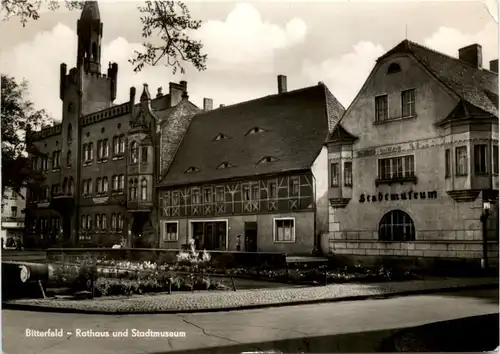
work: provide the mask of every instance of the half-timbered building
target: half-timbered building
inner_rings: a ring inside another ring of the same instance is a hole
[[[193,240],[199,248],[210,250],[280,251],[292,254],[309,254],[319,246],[319,235],[328,229],[327,187],[327,153],[323,144],[331,129],[345,110],[322,82],[315,86],[286,92],[286,77],[278,76],[278,94],[196,114],[192,119],[189,127],[163,179],[158,185],[158,193],[160,212],[160,246],[168,248],[180,248]]]

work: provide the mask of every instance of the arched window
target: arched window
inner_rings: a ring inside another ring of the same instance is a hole
[[[114,213],[112,213],[111,220],[111,228],[112,230],[116,230],[117,228],[116,216],[118,216]]]
[[[139,153],[138,146],[137,142],[132,142],[130,146],[130,162],[133,164],[138,162],[138,155]]]
[[[72,164],[71,159],[72,159],[71,150],[68,150],[67,155],[67,167],[71,167]]]
[[[63,194],[68,194],[68,178],[64,178],[63,185]]]
[[[141,184],[141,199],[143,200],[147,200],[147,181],[146,179],[142,179]]]
[[[92,44],[92,59],[96,60],[98,57],[97,49],[97,45],[94,41]]]
[[[401,71],[401,68],[399,64],[397,63],[391,63],[388,68],[387,73],[390,74],[396,73]]]
[[[379,239],[382,241],[397,241],[401,242],[414,241],[415,239],[415,229],[414,224],[410,216],[406,213],[400,210],[393,210],[384,215],[379,225]]]
[[[68,125],[67,138],[68,144],[71,144],[72,140],[72,125],[70,124]],[[72,109],[72,105],[73,105],[71,102],[69,106],[71,112]]]

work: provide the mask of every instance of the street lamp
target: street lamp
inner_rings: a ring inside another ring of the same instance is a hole
[[[488,201],[484,201],[483,203],[483,207],[481,217],[480,219],[482,223],[483,249],[483,256],[481,262],[482,268],[486,270],[488,269],[488,256],[487,251],[488,253],[487,236],[487,220],[490,213],[491,205],[492,204]]]

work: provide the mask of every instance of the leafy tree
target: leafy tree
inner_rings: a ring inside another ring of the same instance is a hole
[[[146,65],[155,66],[160,63],[172,68],[174,74],[179,70],[184,73],[183,62],[191,63],[197,70],[202,71],[206,69],[207,54],[202,54],[203,44],[199,41],[194,40],[189,37],[190,32],[197,30],[201,27],[201,21],[192,20],[189,10],[182,1],[151,1],[147,0],[144,5],[137,8],[142,15],[141,20],[143,26],[142,35],[144,39],[142,52],[134,51],[134,57],[130,60],[135,72],[140,72]],[[50,10],[55,10],[60,7],[59,2],[54,0],[1,0],[5,19],[18,16],[24,27],[29,20],[37,20],[40,16],[40,9],[42,4],[47,4]],[[65,0],[65,6],[71,10],[83,8],[85,1],[77,1]]]
[[[41,173],[33,170],[29,159],[27,155],[28,150],[36,156],[45,156],[32,146],[27,146],[25,137],[27,129],[37,129],[42,127],[51,123],[52,119],[48,116],[44,110],[35,110],[32,102],[25,98],[28,87],[27,82],[17,83],[14,78],[5,75],[1,75],[1,127],[2,161],[2,195],[4,195],[8,187],[19,193],[22,187],[30,186],[31,187],[39,186],[44,179]]]

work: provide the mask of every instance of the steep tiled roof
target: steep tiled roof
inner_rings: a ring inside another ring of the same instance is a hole
[[[498,117],[498,109],[495,100],[498,100],[498,74],[483,68],[476,67],[464,61],[438,52],[411,41],[405,40],[399,44],[383,56],[378,59],[381,60],[395,53],[403,52],[411,54],[421,63],[439,80],[462,99],[483,110]]]
[[[340,123],[336,125],[331,133],[328,138],[328,142],[353,142],[358,139],[358,138],[347,131],[345,129]]]
[[[166,176],[160,184],[164,186],[197,183],[201,182],[287,171],[310,169],[329,134],[329,122],[333,126],[344,112],[343,108],[323,84],[315,86],[245,102],[197,114],[193,118]],[[214,139],[221,134],[230,137],[226,139]],[[217,168],[223,163],[229,163],[229,168]],[[199,172],[186,172],[191,168],[199,169]],[[257,132],[252,133],[255,127]]]

